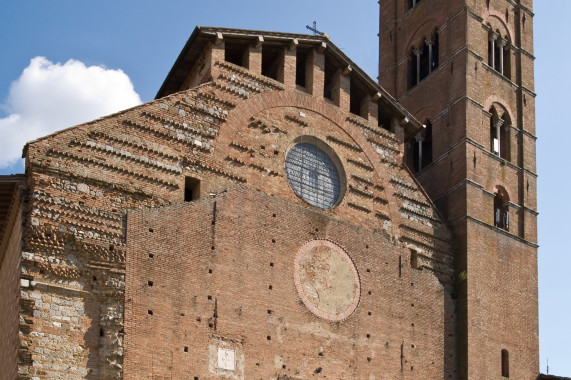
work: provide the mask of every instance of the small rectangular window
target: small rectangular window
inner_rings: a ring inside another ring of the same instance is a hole
[[[184,202],[188,202],[196,200],[200,198],[200,180],[190,177],[185,177],[185,185]]]

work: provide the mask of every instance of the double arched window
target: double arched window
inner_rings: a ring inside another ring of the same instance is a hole
[[[509,79],[511,78],[511,67],[510,44],[508,36],[502,36],[499,30],[492,31],[491,27],[488,40],[488,65],[497,72]]]
[[[511,156],[510,135],[509,131],[511,126],[511,120],[507,112],[500,109],[502,111],[501,116],[496,107],[492,106],[489,111],[491,115],[490,120],[490,151],[494,154],[506,160],[511,161]]]
[[[412,88],[438,67],[439,63],[439,36],[436,30],[430,37],[423,39],[421,43],[417,46],[412,47],[409,53],[408,87]]]

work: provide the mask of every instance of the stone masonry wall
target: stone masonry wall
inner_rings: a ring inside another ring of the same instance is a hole
[[[0,232],[0,250],[2,250],[0,258],[0,366],[2,370],[0,375],[7,379],[14,379],[17,375],[17,360],[19,344],[18,337],[18,318],[20,283],[20,265],[22,226],[22,213],[20,197],[20,186],[16,185],[12,187],[12,202],[7,217],[7,228]]]

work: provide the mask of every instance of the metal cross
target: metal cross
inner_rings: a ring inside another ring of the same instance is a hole
[[[314,33],[314,35],[320,35],[320,36],[324,34],[324,32],[320,32],[316,27],[316,21],[313,21],[313,27],[311,27],[308,25],[306,25],[306,28]]]

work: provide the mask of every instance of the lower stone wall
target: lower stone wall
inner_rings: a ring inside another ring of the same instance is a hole
[[[1,259],[0,264],[0,377],[7,379],[15,379],[17,375],[18,339],[18,318],[20,283],[21,231],[22,220],[21,211],[18,201],[18,205],[13,205],[12,210],[12,215],[9,215],[8,227],[5,232],[4,241],[6,242],[4,256],[0,256]],[[0,239],[0,249],[4,248]]]

